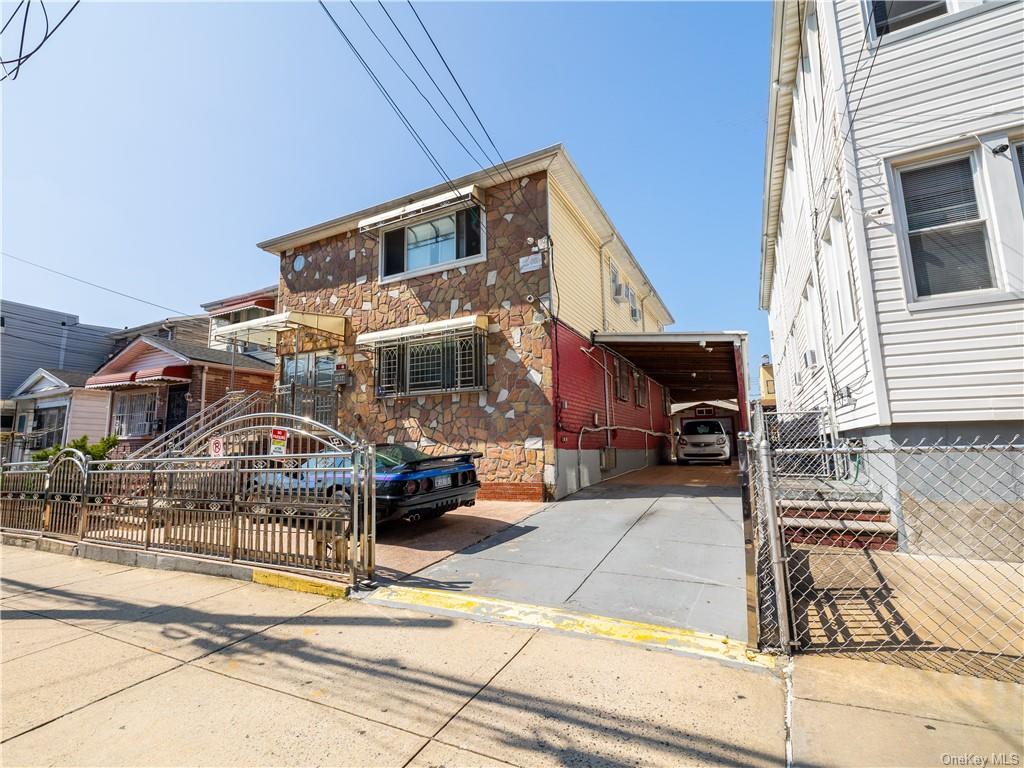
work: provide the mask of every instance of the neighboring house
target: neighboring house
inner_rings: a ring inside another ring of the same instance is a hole
[[[89,390],[84,387],[90,373],[77,371],[67,371],[55,368],[38,368],[11,395],[16,404],[14,429],[16,436],[7,455],[10,461],[28,460],[32,452],[58,445],[63,445],[86,435],[95,442],[105,436],[109,417],[110,394],[106,392]]]
[[[374,440],[408,443],[434,453],[467,450],[480,451],[481,497],[536,499],[563,494],[607,476],[658,461],[669,426],[666,394],[661,386],[613,352],[590,341],[593,331],[657,332],[674,321],[653,286],[561,145],[440,185],[259,244],[280,258],[281,277],[277,316],[219,329],[225,339],[262,328],[277,335],[281,386],[297,382],[338,399],[324,418],[347,432]]]
[[[273,386],[274,365],[244,354],[236,354],[178,340],[141,336],[132,341],[85,382],[86,389],[112,393],[107,434],[116,434],[121,440],[120,453],[130,452],[180,423],[190,416],[224,396],[231,389],[268,392]]]
[[[773,365],[769,362],[762,362],[759,372],[760,398],[760,405],[763,410],[775,410],[777,404],[774,373]]]
[[[208,346],[210,331],[210,317],[204,313],[199,315],[174,316],[131,327],[127,327],[113,332],[114,345],[113,354],[117,354],[140,336],[147,336],[154,338],[180,341],[189,344]]]
[[[217,336],[216,332],[223,327],[267,317],[275,313],[279,286],[275,285],[218,300],[201,305],[209,317],[207,346],[214,349],[229,350],[233,348],[237,352],[246,353],[270,363],[275,362],[276,354],[274,349],[258,343],[252,338],[240,337],[236,339],[225,340]]]
[[[110,335],[116,329],[80,323],[77,315],[0,299],[0,420],[0,430],[7,431],[16,428],[14,420],[15,403],[11,398],[14,391],[38,368],[50,368],[68,371],[93,371],[106,360],[113,348],[114,342]]]
[[[1024,229],[1022,214],[1024,146],[1024,17],[1021,2],[808,2],[785,0],[773,6],[769,115],[765,168],[760,304],[768,310],[779,411],[824,409],[841,436],[874,436],[901,441],[1010,438],[1024,421]]]
[[[677,403],[672,406],[672,429],[674,434],[680,432],[685,422],[696,419],[706,419],[718,421],[730,438],[733,455],[737,455],[738,450],[737,437],[739,433],[739,405],[734,401],[715,401]]]

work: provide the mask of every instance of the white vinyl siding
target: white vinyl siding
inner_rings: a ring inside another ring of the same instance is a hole
[[[882,37],[877,46],[865,40],[864,14],[855,3],[833,5],[838,27],[841,64],[853,118],[850,182],[859,186],[861,208],[852,224],[861,230],[868,249],[868,265],[875,301],[879,338],[873,342],[880,351],[891,419],[896,423],[940,423],[1024,418],[1024,335],[1021,263],[1024,241],[1021,224],[1021,195],[1010,152],[995,156],[991,149],[1021,135],[1020,95],[1024,90],[1024,16],[1019,3],[996,2],[967,9]],[[979,216],[985,220],[995,288],[916,298],[901,198],[900,170],[950,160],[957,156],[971,156]]]

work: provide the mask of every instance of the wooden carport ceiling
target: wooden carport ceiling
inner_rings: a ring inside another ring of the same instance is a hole
[[[668,388],[674,402],[735,399],[740,397],[739,377],[737,370],[737,346],[743,337],[739,334],[600,334],[594,334],[593,341],[607,347],[635,365],[660,384]]]

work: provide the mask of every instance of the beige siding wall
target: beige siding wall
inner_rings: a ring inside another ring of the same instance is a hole
[[[554,244],[554,276],[558,301],[556,307],[559,318],[585,336],[592,331],[655,332],[663,329],[655,309],[656,299],[648,299],[639,276],[619,242],[615,239],[602,250],[601,241],[563,191],[552,180],[550,200],[551,231]],[[614,264],[621,280],[632,286],[636,293],[636,305],[642,309],[640,320],[632,320],[629,302],[619,302],[612,299],[611,268]]]
[[[602,289],[600,255],[600,241],[590,228],[562,190],[552,181],[549,186],[550,222],[554,251],[554,306],[559,318],[584,335],[602,328]]]
[[[85,435],[89,437],[91,442],[95,442],[108,434],[109,424],[109,408],[110,392],[80,389],[74,391],[69,415],[68,440],[73,440]]]

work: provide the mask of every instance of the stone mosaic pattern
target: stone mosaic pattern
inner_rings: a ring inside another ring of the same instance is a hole
[[[477,461],[481,481],[493,492],[492,484],[529,484],[534,495],[541,493],[545,467],[554,463],[551,397],[551,347],[548,322],[538,306],[527,304],[527,295],[545,300],[550,288],[546,254],[541,269],[521,274],[518,260],[534,251],[530,241],[544,236],[547,218],[547,181],[544,172],[488,187],[485,194],[487,260],[419,277],[381,283],[377,233],[349,232],[298,248],[282,255],[279,311],[296,310],[349,317],[344,341],[304,331],[300,340],[301,350],[335,349],[352,372],[355,382],[341,393],[338,429],[375,441],[408,443],[435,454],[472,449],[485,455]],[[358,333],[481,313],[489,317],[487,390],[394,399],[375,398],[373,351],[355,348]],[[294,350],[294,338],[282,335],[278,352],[286,355]],[[305,262],[299,273],[294,270],[295,257],[301,254]]]

